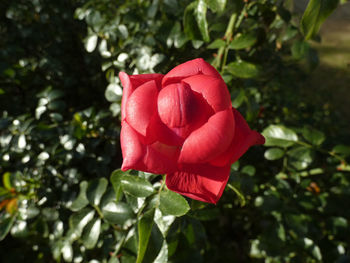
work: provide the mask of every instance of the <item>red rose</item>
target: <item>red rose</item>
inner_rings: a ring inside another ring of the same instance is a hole
[[[219,73],[209,64],[202,59],[195,59],[177,66],[165,75],[157,74],[128,75],[123,72],[118,73],[124,88],[122,102],[122,117],[121,144],[123,156],[122,170],[134,169],[159,174],[166,174],[166,185],[171,190],[194,199],[212,203],[216,203],[221,196],[229,177],[231,164],[240,158],[253,144],[264,144],[264,137],[255,131],[251,130],[244,119],[238,111],[232,107],[229,91]]]

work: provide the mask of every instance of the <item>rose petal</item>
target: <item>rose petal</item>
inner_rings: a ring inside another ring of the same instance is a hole
[[[122,125],[121,136],[121,145],[123,157],[122,171],[132,169],[159,174],[170,173],[176,171],[177,167],[176,161],[179,153],[179,148],[165,145],[158,142],[154,143],[151,145],[145,145],[142,143],[143,139],[125,120]]]
[[[154,114],[152,118],[150,123],[147,129],[147,133],[148,143],[151,143],[158,140],[162,143],[169,145],[175,146],[179,146],[183,144],[184,140],[184,139],[180,137],[173,131],[162,122],[158,114]]]
[[[154,80],[152,80],[145,83],[140,86],[133,92],[129,98],[126,107],[125,105],[126,111],[126,119],[129,124],[138,132],[144,136],[146,136],[146,132],[152,117],[157,111],[157,99],[158,93],[156,83]]]
[[[181,170],[171,174],[167,174],[166,179],[166,184],[169,189],[180,194],[184,195],[197,200],[212,203],[217,203],[221,196],[228,180],[230,173],[230,166],[224,167],[215,167],[208,165],[185,165]]]
[[[123,121],[122,126],[120,138],[123,158],[123,163],[121,169],[124,171],[131,169],[144,170],[145,168],[143,162],[143,158],[146,151],[146,147],[141,144],[141,139],[139,134],[125,121]]]
[[[202,74],[212,76],[217,78],[222,79],[220,75],[216,70],[215,68],[201,58],[198,58],[181,64],[174,68],[165,75],[162,81],[162,83],[163,87],[171,83],[175,83],[180,81],[182,79],[191,76],[199,74]]]
[[[161,121],[174,133],[184,141],[192,131],[202,126],[214,112],[199,93],[193,92],[186,83],[178,83],[176,84],[170,84],[161,90],[158,97],[158,111]]]
[[[152,173],[157,174],[162,174],[175,172],[177,169],[177,165],[176,160],[169,158],[169,156],[171,153],[170,149],[156,147],[153,145],[148,145],[146,148],[146,152],[144,158],[143,157],[143,162],[146,168],[143,171]]]
[[[208,161],[216,157],[222,153],[226,151],[230,144],[234,135],[234,127],[235,125],[232,110],[228,109],[229,110],[221,111],[209,118],[208,122],[198,129],[192,132],[189,137],[185,141],[181,153],[180,152],[179,162],[186,163],[203,163]]]
[[[159,93],[157,104],[160,118],[168,127],[183,127],[187,125],[192,122],[195,117],[196,113],[196,99],[190,88],[188,86],[181,83],[177,83],[175,84],[171,84],[163,88]]]
[[[212,107],[215,112],[221,111],[232,107],[230,94],[224,81],[220,78],[210,76],[202,75],[195,75],[182,80],[184,82],[188,84],[192,90],[201,94],[208,104]]]
[[[235,128],[234,137],[231,144],[226,152],[220,155],[209,163],[216,166],[224,166],[229,165],[233,163],[239,159],[250,147],[256,144],[265,144],[265,139],[262,135],[255,131],[252,131],[245,120],[242,116],[235,108],[232,109],[235,120]]]
[[[123,121],[125,119],[126,107],[127,101],[130,96],[138,87],[147,82],[151,80],[157,81],[156,82],[158,91],[159,90],[161,89],[161,81],[164,75],[160,74],[152,74],[132,75],[130,76],[124,72],[120,72],[119,75],[120,80],[123,87],[123,94],[121,108],[121,116]]]

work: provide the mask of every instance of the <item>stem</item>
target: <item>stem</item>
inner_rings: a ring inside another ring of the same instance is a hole
[[[227,185],[230,189],[234,191],[239,198],[240,200],[241,207],[245,206],[246,202],[246,200],[244,196],[237,188],[232,185],[233,184],[228,183]]]
[[[102,212],[98,206],[97,205],[93,205],[94,208],[97,212],[100,218],[103,219],[104,216],[103,216]]]
[[[326,150],[322,148],[317,148],[310,144],[305,142],[300,141],[296,141],[295,143],[301,145],[305,147],[312,148],[313,148],[318,151],[322,153],[330,155],[337,159],[342,163],[346,165],[347,164],[345,159],[335,153],[331,151]]]
[[[232,37],[234,33],[236,20],[237,18],[237,14],[235,13],[233,13],[230,18],[228,26],[225,33],[226,43],[225,47],[224,48],[224,53],[223,62],[221,66],[221,72],[222,72],[226,64],[229,48],[229,44],[232,40]]]

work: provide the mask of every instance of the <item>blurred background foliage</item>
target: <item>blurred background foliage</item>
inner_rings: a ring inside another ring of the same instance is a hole
[[[297,12],[293,1],[263,0],[240,1],[212,0],[181,1],[171,0],[60,0],[1,0],[0,5],[0,146],[0,174],[2,178],[0,189],[0,253],[2,262],[88,262],[92,263],[147,262],[349,262],[349,238],[350,166],[346,163],[350,156],[349,123],[334,101],[330,101],[331,87],[321,92],[310,81],[309,76],[320,62],[314,46],[322,40],[318,33],[320,26],[342,1],[332,0],[310,0],[304,14]],[[253,148],[238,162],[232,165],[231,177],[222,198],[216,206],[187,199],[167,190],[162,176],[133,171],[126,173],[120,172],[121,156],[119,143],[121,86],[117,77],[119,70],[131,74],[155,72],[164,73],[179,64],[197,57],[203,57],[220,71],[230,89],[233,106],[239,109],[253,128],[262,131],[267,140],[265,146]]]

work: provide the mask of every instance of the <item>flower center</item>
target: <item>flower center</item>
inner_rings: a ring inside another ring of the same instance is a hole
[[[196,99],[194,95],[191,90],[186,83],[177,83],[168,85],[161,90],[158,97],[158,109],[159,115],[163,123],[172,128],[178,128],[183,127],[191,123],[195,117],[196,110],[197,106]]]

